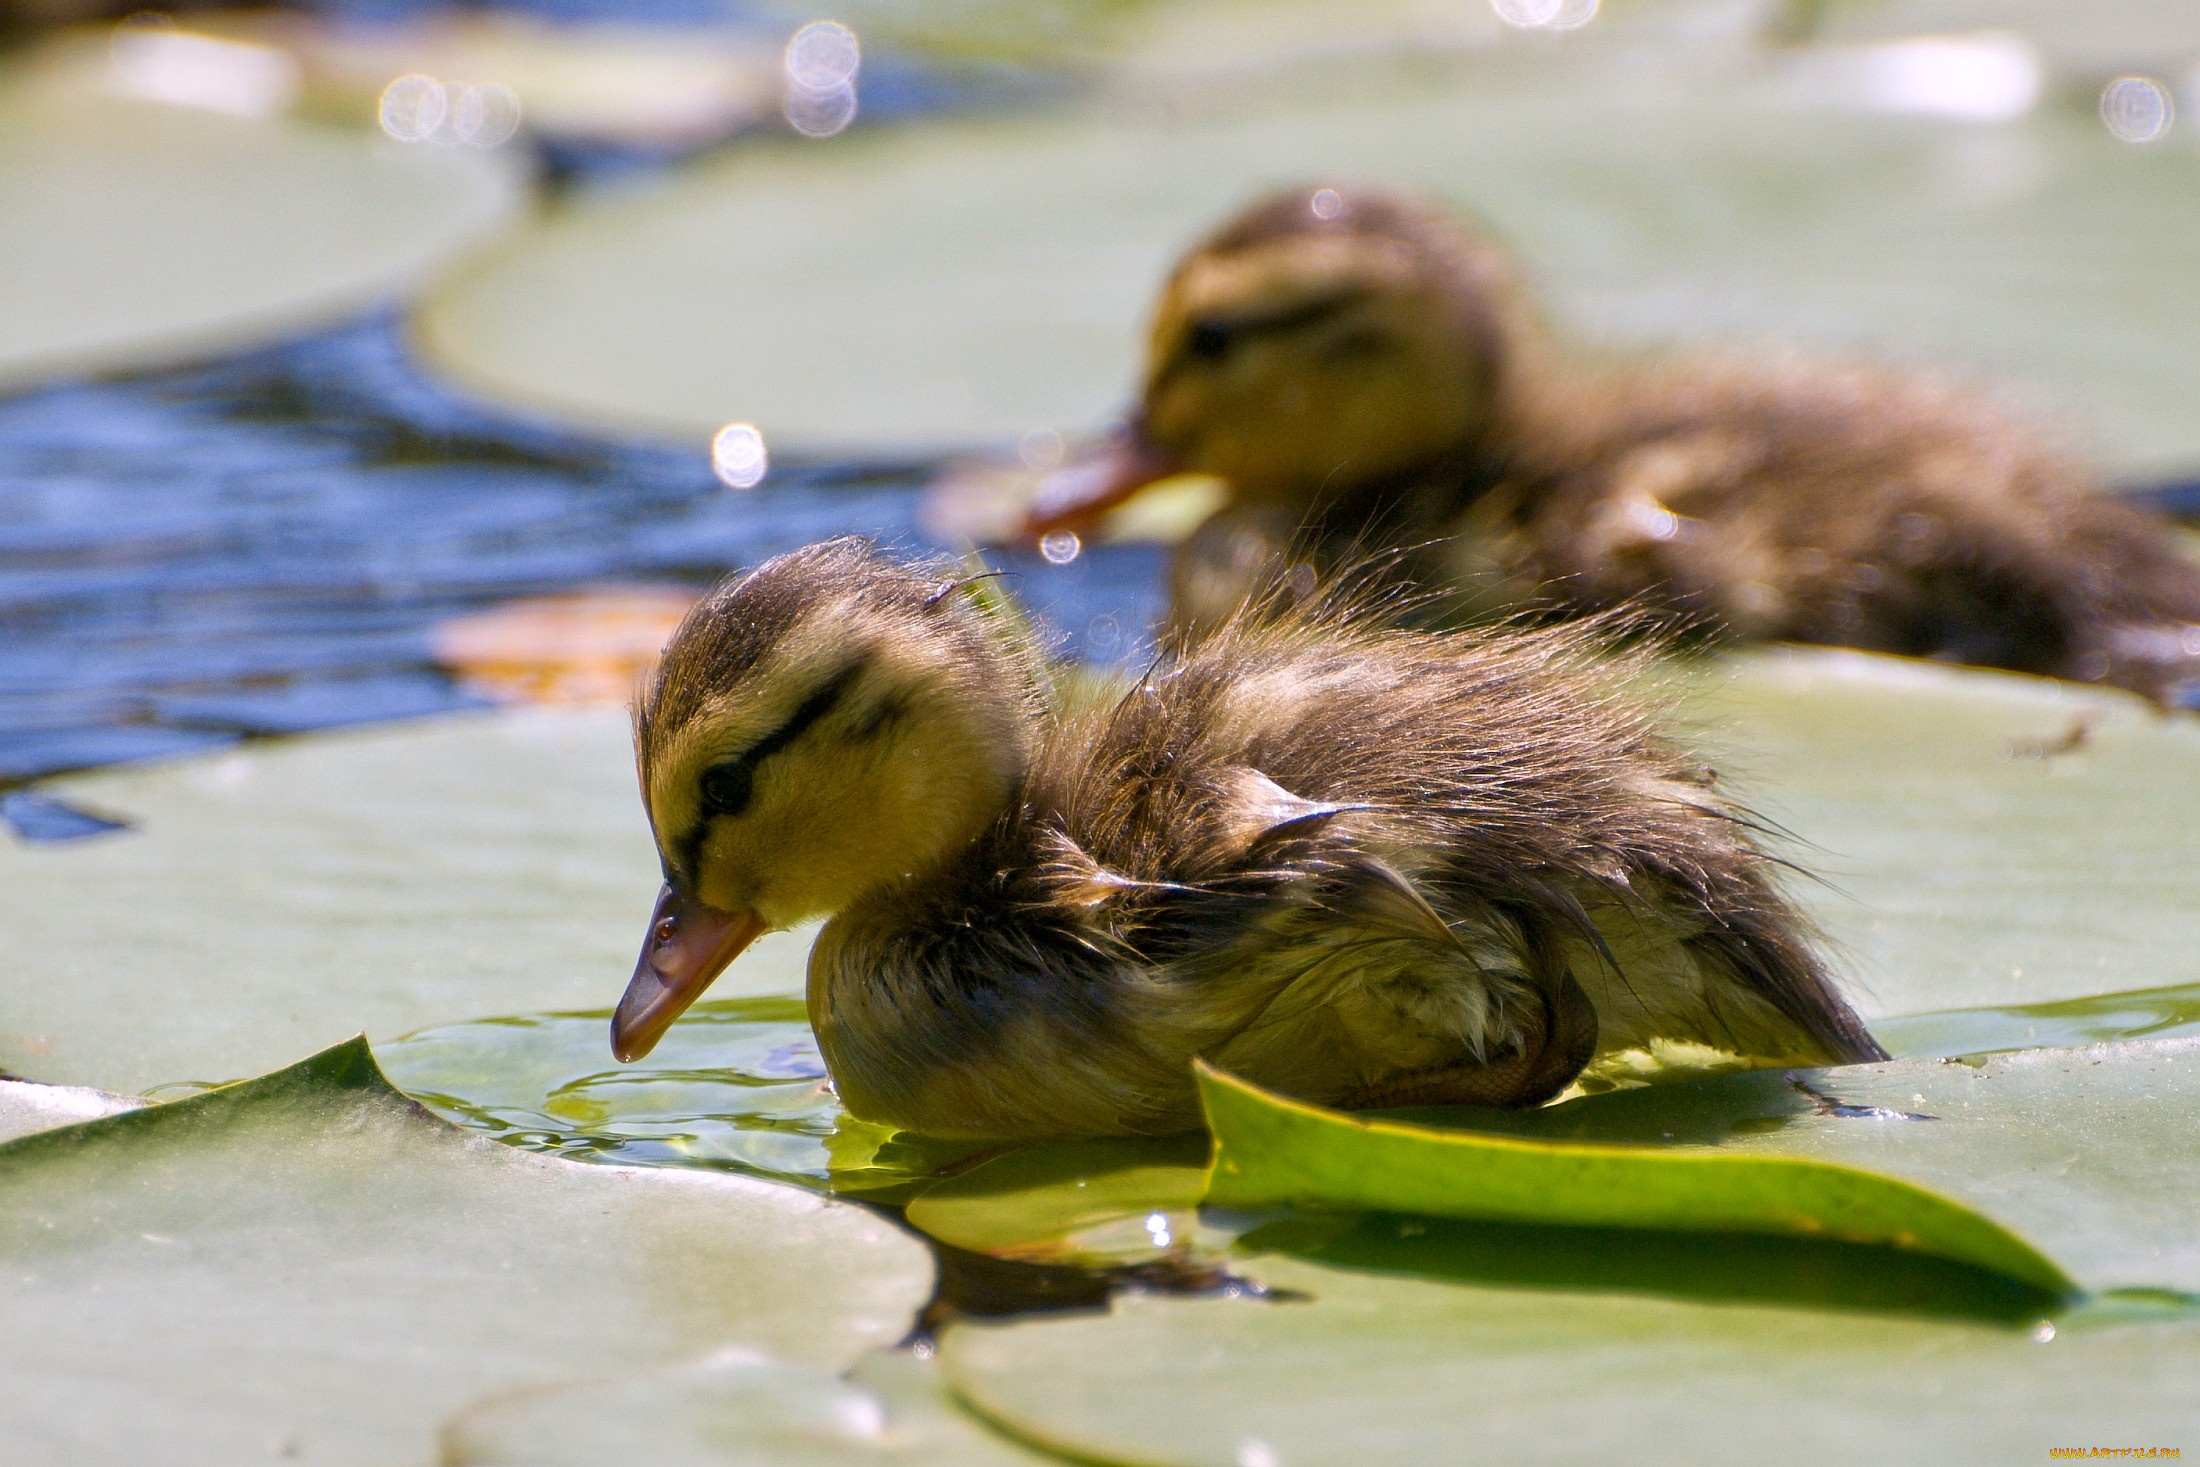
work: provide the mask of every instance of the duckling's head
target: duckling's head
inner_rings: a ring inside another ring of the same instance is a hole
[[[889,562],[862,540],[839,539],[780,556],[723,585],[694,608],[676,630],[636,713],[636,747],[642,791],[666,881],[637,969],[613,1022],[613,1049],[623,1061],[638,1058],[756,935],[838,911],[871,890],[934,867],[965,847],[1006,808],[1025,770],[1036,687],[1033,657],[978,606],[949,572]]]
[[[1323,493],[1390,478],[1474,449],[1501,427],[1529,334],[1507,262],[1496,248],[1410,198],[1375,189],[1330,184],[1274,195],[1240,214],[1184,256],[1163,288],[1150,328],[1141,407],[1113,471],[1085,475],[1077,493],[1041,505],[1032,516],[1034,529],[1079,528],[1154,479],[1172,473],[1212,474],[1227,482],[1234,503],[1301,511]]]

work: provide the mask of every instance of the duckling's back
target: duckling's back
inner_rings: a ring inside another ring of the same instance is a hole
[[[1039,749],[1022,805],[957,866],[843,916],[821,940],[812,980],[842,995],[819,1028],[836,1076],[856,1111],[935,1131],[994,1136],[1184,1130],[1198,1123],[1189,1065],[1195,1054],[1290,1094],[1338,1105],[1535,1104],[1564,1089],[1594,1057],[1674,1040],[1774,1064],[1876,1058],[1880,1052],[1833,988],[1744,826],[1622,696],[1589,631],[1414,635],[1336,608],[1239,621],[1154,669],[1119,700],[1061,716]]]

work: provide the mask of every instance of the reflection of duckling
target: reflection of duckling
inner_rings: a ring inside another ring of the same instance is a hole
[[[614,1052],[637,1058],[757,933],[830,914],[810,960],[809,1013],[843,1101],[855,1115],[936,1134],[1005,1137],[1175,1131],[1198,1124],[1189,1062],[1195,1055],[1294,1095],[1355,1108],[1430,1103],[1535,1104],[1564,1088],[1595,1052],[1687,1040],[1774,1063],[1861,1060],[1881,1054],[1815,961],[1736,812],[1599,683],[1578,630],[1441,636],[1380,629],[1338,608],[1238,622],[1153,670],[1120,698],[1056,704],[1039,653],[942,571],[890,564],[859,541],[840,539],[773,559],[705,599],[675,635],[637,717],[641,782],[667,879],[650,937],[613,1024]]]
[[[1402,569],[1427,584],[1456,587],[1470,610],[1544,601],[1581,611],[1636,601],[1724,633],[1845,645],[2122,684],[2162,700],[2200,670],[2200,575],[2154,518],[2096,492],[2084,475],[1980,402],[1924,382],[1859,369],[1788,363],[1688,365],[1597,377],[1556,372],[1495,248],[1412,203],[1378,192],[1331,189],[1272,197],[1225,226],[1179,264],[1156,309],[1142,407],[1113,483],[1087,469],[1083,490],[1037,511],[1042,528],[1075,527],[1160,472],[1196,470],[1228,480],[1233,499],[1179,554],[1175,616],[1194,627],[1213,623],[1300,553],[1318,563],[1383,545],[1409,547]]]

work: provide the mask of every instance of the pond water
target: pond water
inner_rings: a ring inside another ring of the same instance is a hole
[[[321,335],[202,366],[48,387],[0,401],[0,787],[71,768],[180,754],[245,738],[444,711],[480,701],[436,664],[432,631],[449,618],[512,598],[608,581],[705,585],[729,570],[834,533],[860,532],[906,548],[934,548],[915,515],[926,462],[778,463],[758,490],[725,489],[696,450],[589,436],[481,408],[428,380],[409,363],[396,313],[379,312]],[[1131,657],[1158,601],[1158,551],[1113,545],[1058,567],[1035,555],[1002,554],[1021,596],[1064,636],[1071,656]]]

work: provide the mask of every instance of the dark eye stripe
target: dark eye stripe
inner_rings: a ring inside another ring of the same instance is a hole
[[[1363,292],[1349,290],[1271,312],[1239,315],[1216,314],[1192,318],[1178,344],[1176,355],[1215,359],[1227,354],[1237,343],[1250,337],[1288,332],[1330,319],[1365,297]]]
[[[809,695],[782,724],[767,733],[740,754],[710,766],[701,777],[702,813],[682,851],[684,869],[692,875],[698,871],[700,850],[712,819],[721,816],[737,816],[745,810],[753,795],[755,772],[763,761],[791,745],[830,712],[865,667],[861,660],[847,665]]]
[[[861,661],[848,665],[810,694],[781,725],[763,736],[739,755],[710,767],[702,779],[705,815],[738,815],[750,799],[755,769],[766,759],[790,746],[831,711],[863,668]]]

